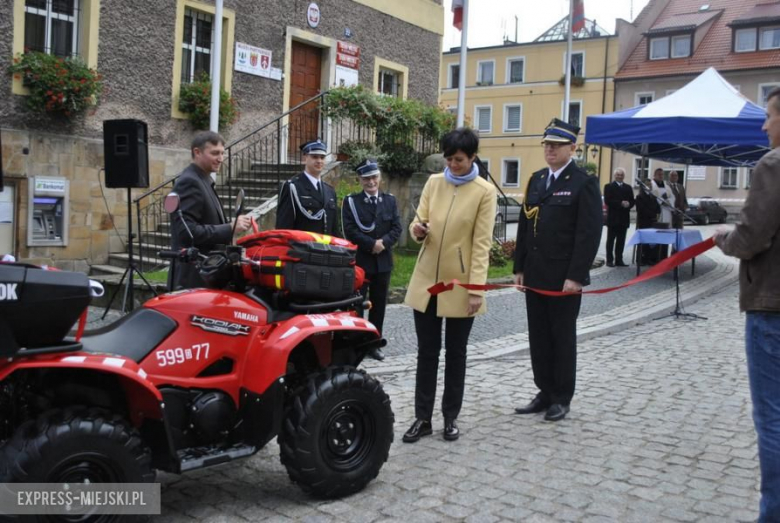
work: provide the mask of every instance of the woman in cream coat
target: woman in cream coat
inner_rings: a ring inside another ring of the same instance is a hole
[[[474,317],[487,311],[482,292],[468,291],[460,287],[434,297],[427,292],[427,288],[440,281],[456,279],[464,283],[482,284],[486,282],[497,202],[495,187],[478,175],[478,166],[474,163],[478,146],[478,138],[472,130],[458,129],[442,137],[442,149],[448,165],[444,173],[431,176],[424,187],[417,211],[416,221],[409,225],[412,238],[422,244],[404,302],[413,308],[418,347],[415,401],[415,421],[403,437],[403,442],[412,443],[433,432],[431,422],[435,398],[439,357],[442,341],[442,322],[446,317],[445,344],[445,378],[442,408],[445,423],[443,437],[451,441],[460,437],[456,421],[462,405],[466,366],[466,348]]]

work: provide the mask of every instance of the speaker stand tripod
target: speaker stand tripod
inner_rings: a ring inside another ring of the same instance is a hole
[[[127,216],[128,226],[128,238],[127,242],[128,250],[128,265],[124,272],[105,309],[101,319],[105,318],[124,282],[125,285],[121,311],[123,315],[128,312],[127,305],[129,302],[129,311],[132,311],[134,306],[134,273],[138,276],[155,295],[157,294],[152,286],[135,264],[133,245],[134,235],[132,227],[132,209],[131,188],[127,186],[127,200],[128,212]]]
[[[684,311],[680,299],[679,266],[674,268],[675,293],[676,298],[674,311],[670,312],[668,315],[656,318],[657,321],[672,316],[676,319],[695,320],[705,320],[708,318],[692,313],[688,313]],[[673,215],[681,216],[684,224],[685,218],[693,221],[686,213],[669,204],[666,200],[655,195],[645,184],[640,181],[641,190],[643,190],[648,194],[654,196],[662,208],[665,207],[669,209]],[[675,228],[675,240],[674,247],[675,251],[679,249],[680,243],[680,229]]]

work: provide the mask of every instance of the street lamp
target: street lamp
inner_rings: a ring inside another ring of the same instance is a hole
[[[583,154],[583,150],[581,146],[578,146],[575,151],[576,159],[578,163],[582,162],[584,157]]]

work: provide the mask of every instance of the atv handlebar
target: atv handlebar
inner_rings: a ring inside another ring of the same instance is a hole
[[[157,253],[159,258],[164,259],[178,260],[184,262],[190,262],[204,259],[207,257],[200,254],[199,250],[193,246],[189,248],[183,248],[178,251],[172,250],[161,250]]]

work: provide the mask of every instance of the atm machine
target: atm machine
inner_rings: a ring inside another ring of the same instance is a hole
[[[28,246],[66,246],[68,241],[69,205],[69,182],[66,178],[37,176],[30,179],[30,184],[28,210]]]

